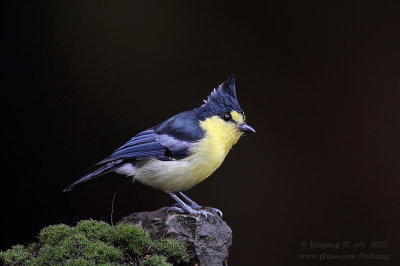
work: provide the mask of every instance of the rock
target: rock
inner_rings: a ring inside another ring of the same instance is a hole
[[[167,206],[156,211],[135,213],[123,218],[123,221],[132,223],[150,232],[151,236],[156,238],[167,237],[171,237],[179,240],[185,244],[191,259],[189,263],[191,265],[199,264],[202,265],[227,265],[228,250],[232,243],[232,232],[229,226],[217,215],[207,217],[185,214],[174,212],[167,212]]]

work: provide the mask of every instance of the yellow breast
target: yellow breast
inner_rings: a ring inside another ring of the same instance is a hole
[[[229,151],[238,140],[242,134],[233,124],[224,121],[218,117],[214,116],[203,121],[199,124],[205,133],[205,137],[190,148],[191,155],[184,159],[173,161],[169,161],[151,160],[140,168],[135,175],[135,178],[148,185],[162,190],[166,192],[172,192],[183,191],[188,189],[199,183],[209,176],[221,165]]]

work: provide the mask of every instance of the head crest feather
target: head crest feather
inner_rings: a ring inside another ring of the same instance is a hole
[[[214,111],[214,112],[219,111],[225,111],[230,112],[231,110],[235,110],[241,113],[241,109],[238,102],[236,92],[236,78],[234,74],[231,74],[226,81],[222,82],[218,87],[219,88],[214,89],[205,101],[202,107]]]
[[[218,89],[220,89],[224,91],[224,92],[232,97],[237,100],[236,93],[236,78],[234,74],[231,74],[226,81],[220,84]]]

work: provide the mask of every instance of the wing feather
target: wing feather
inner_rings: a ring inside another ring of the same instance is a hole
[[[170,136],[167,142],[165,135],[161,136],[155,132],[151,129],[142,132],[135,136],[126,143],[120,147],[108,157],[98,163],[98,164],[102,164],[113,161],[118,160],[141,160],[150,158],[156,158],[162,160],[172,160],[186,155],[188,151],[188,146],[187,142],[183,141],[181,142],[171,137]],[[182,143],[181,145],[177,145],[177,143]]]

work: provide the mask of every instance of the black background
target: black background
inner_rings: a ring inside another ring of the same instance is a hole
[[[187,193],[201,204],[220,208],[234,235],[230,259],[230,265],[310,265],[324,262],[297,259],[299,254],[310,252],[301,247],[301,241],[337,242],[348,241],[388,241],[389,248],[371,252],[390,254],[390,261],[329,261],[324,264],[337,265],[361,264],[376,265],[396,264],[399,248],[400,98],[400,46],[399,7],[384,1],[326,1],[304,2],[270,1],[260,5],[248,2],[167,1],[146,3],[99,1],[56,1],[24,3],[3,3],[3,69],[2,96],[4,111],[2,131],[3,153],[1,181],[1,250],[13,244],[31,242],[42,227],[57,223],[75,224],[78,220],[91,218],[110,221],[111,200],[116,189],[114,221],[136,211],[152,210],[173,203],[166,194],[139,184],[132,185],[127,178],[111,174],[80,186],[69,193],[62,193],[63,188],[92,169],[93,165],[135,134],[166,119],[173,114],[199,106],[211,91],[231,73],[237,74],[239,101],[256,133],[242,138],[216,173]]]

